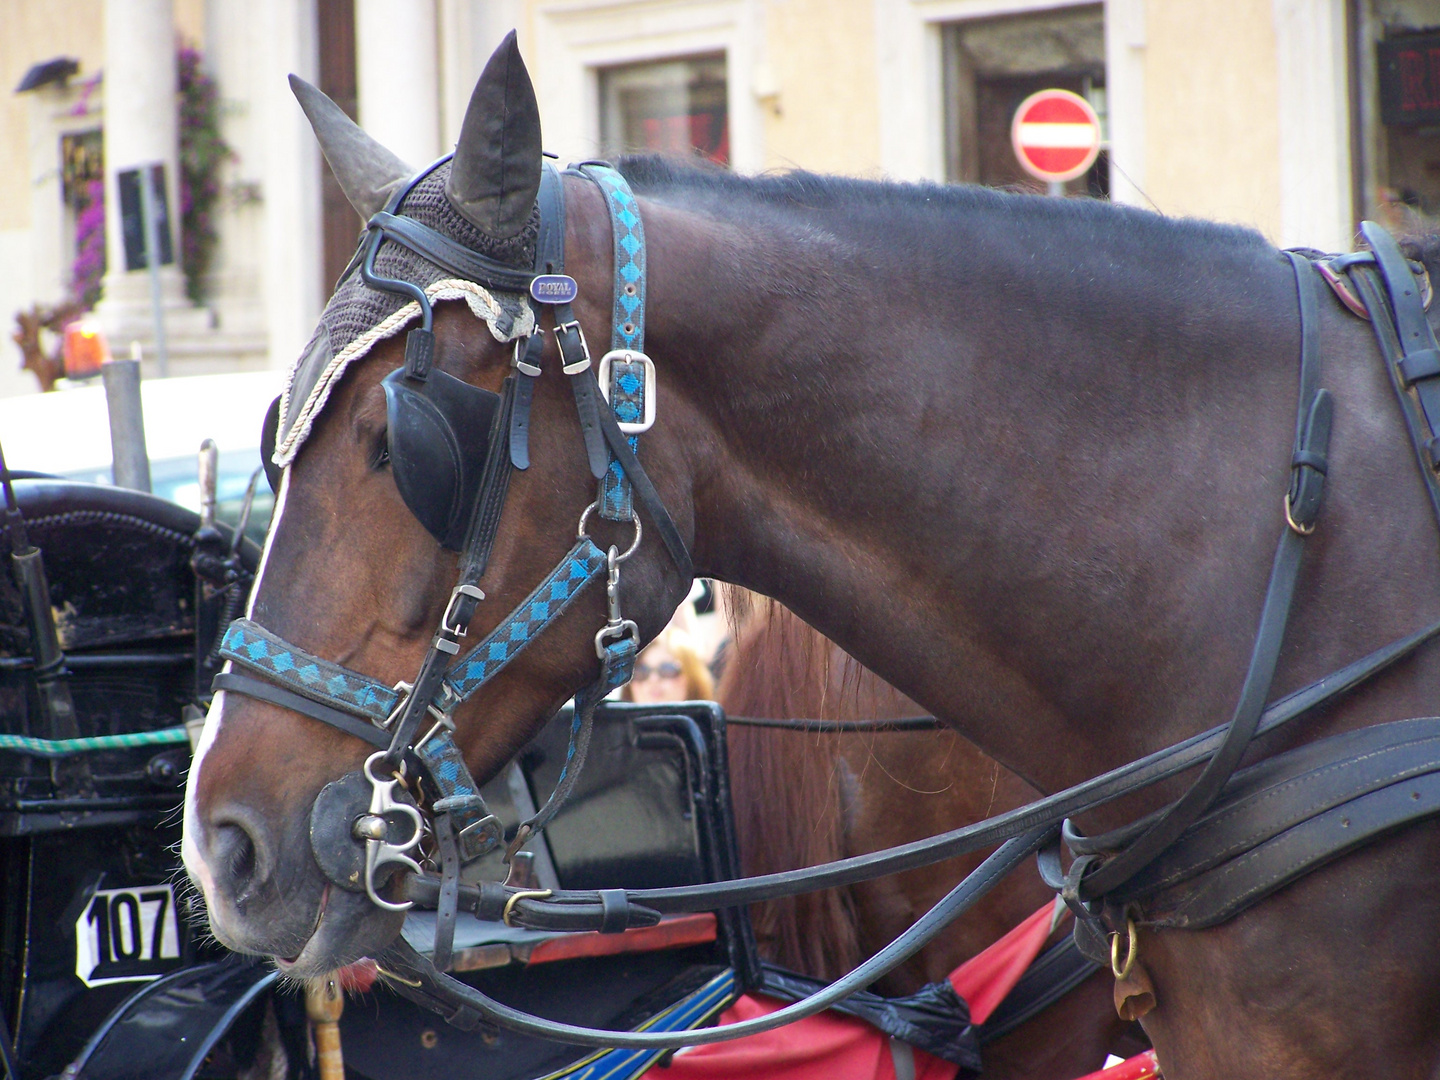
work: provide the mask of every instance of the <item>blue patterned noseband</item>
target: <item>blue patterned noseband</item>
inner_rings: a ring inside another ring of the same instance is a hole
[[[540,228],[532,273],[501,264],[404,215],[405,198],[445,158],[410,180],[371,221],[355,265],[367,285],[417,301],[421,325],[407,333],[404,365],[385,378],[390,464],[403,500],[438,541],[461,552],[459,579],[413,683],[390,685],[306,652],[248,618],[228,628],[220,652],[231,668],[216,677],[212,688],[246,694],[318,719],[377,747],[361,771],[327,785],[311,810],[311,844],[323,873],[340,888],[364,892],[381,908],[401,910],[409,906],[379,895],[395,870],[425,875],[419,854],[439,876],[435,962],[443,971],[451,950],[460,870],[501,843],[500,825],[487,809],[452,737],[454,708],[471,697],[567,610],[583,590],[604,572],[607,578],[608,619],[594,637],[600,676],[576,696],[575,718],[562,777],[545,805],[519,828],[506,859],[550,819],[572,790],[587,751],[594,708],[609,692],[628,681],[639,643],[637,624],[623,617],[619,592],[621,565],[639,546],[643,528],[634,504],[641,503],[685,581],[694,575],[687,547],[636,457],[638,435],[654,423],[655,366],[644,353],[645,245],[639,206],[622,175],[606,163],[587,163],[567,172],[598,184],[611,217],[615,265],[611,346],[596,370],[571,306],[579,287],[564,271],[564,195],[561,174],[546,161],[539,192]],[[526,599],[464,656],[461,643],[484,592],[479,587],[500,520],[512,471],[529,466],[528,429],[534,380],[541,374],[545,337],[540,318],[546,310],[576,405],[598,496],[581,516],[575,545]],[[454,274],[492,288],[528,289],[537,331],[516,344],[513,371],[498,396],[434,369],[432,311],[424,290],[411,282],[377,276],[375,255],[384,242],[401,244]],[[609,520],[633,522],[635,539],[625,552],[597,547],[584,528],[592,510]],[[421,851],[422,831],[428,826],[432,842]]]

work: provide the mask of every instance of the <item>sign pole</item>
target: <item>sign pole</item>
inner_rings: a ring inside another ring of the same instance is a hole
[[[1048,182],[1047,196],[1065,198],[1065,187],[1062,181],[1052,180]]]
[[[140,169],[141,206],[145,248],[145,255],[150,285],[158,375],[162,378],[168,376],[168,346],[165,329],[160,276],[160,261],[161,251],[156,217],[159,198],[154,188],[155,173],[160,172],[163,183],[163,166],[147,166]]]

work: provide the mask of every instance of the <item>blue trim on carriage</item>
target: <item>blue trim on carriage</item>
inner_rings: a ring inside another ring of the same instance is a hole
[[[737,990],[734,970],[727,969],[688,996],[634,1030],[658,1032],[692,1030],[702,1025],[734,1000]],[[602,1051],[538,1080],[632,1080],[646,1071],[669,1050],[602,1050]]]

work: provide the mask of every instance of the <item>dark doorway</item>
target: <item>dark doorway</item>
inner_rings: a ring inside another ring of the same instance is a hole
[[[353,119],[358,118],[354,0],[318,0],[317,18],[319,35],[319,87]],[[324,294],[328,296],[354,253],[362,225],[322,155],[321,166]]]

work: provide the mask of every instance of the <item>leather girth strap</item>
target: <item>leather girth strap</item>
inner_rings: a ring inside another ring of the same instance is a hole
[[[1318,281],[1309,259],[1289,251],[1297,289],[1301,335],[1299,392],[1291,484],[1286,496],[1287,521],[1276,550],[1256,638],[1240,695],[1222,745],[1187,792],[1158,816],[1141,835],[1114,855],[1090,854],[1075,859],[1062,894],[1080,919],[1094,920],[1093,904],[1131,879],[1169,847],[1209,807],[1234,772],[1255,735],[1270,690],[1288,620],[1303,553],[1303,539],[1314,527],[1321,504],[1333,405],[1328,391],[1318,388]],[[1090,838],[1091,849],[1112,850],[1105,836]]]
[[[1437,342],[1425,313],[1423,296],[1408,263],[1390,234],[1373,222],[1363,222],[1361,228],[1375,255],[1373,263],[1355,263],[1347,270],[1369,313],[1371,324],[1395,393],[1436,520],[1440,522],[1440,446],[1440,364],[1436,364]]]

